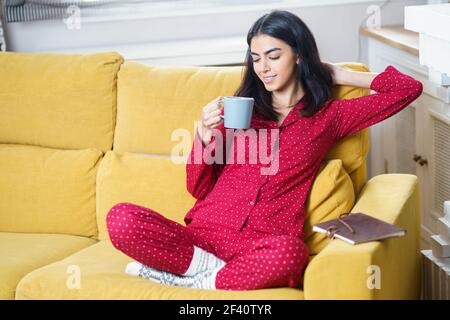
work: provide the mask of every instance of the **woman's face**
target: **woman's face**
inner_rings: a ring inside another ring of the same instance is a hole
[[[295,74],[296,64],[299,63],[299,59],[292,51],[291,47],[281,40],[267,35],[258,35],[252,38],[250,46],[254,69],[256,74],[263,83],[267,91],[281,91],[295,81]]]

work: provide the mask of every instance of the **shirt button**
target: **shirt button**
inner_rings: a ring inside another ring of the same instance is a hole
[[[254,201],[250,201],[250,205],[254,205]]]

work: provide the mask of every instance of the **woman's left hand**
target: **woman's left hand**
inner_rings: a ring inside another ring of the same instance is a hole
[[[350,86],[366,88],[370,88],[371,84],[373,80],[379,73],[361,71],[357,71],[346,69],[335,64],[321,61],[323,64],[327,66],[330,70],[332,74],[332,81],[333,85],[346,85]]]

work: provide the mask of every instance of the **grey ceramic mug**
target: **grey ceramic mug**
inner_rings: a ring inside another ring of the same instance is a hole
[[[250,128],[251,121],[253,112],[254,102],[254,98],[244,97],[227,96],[223,98],[224,104],[224,116],[220,116],[224,121],[224,127],[227,128],[242,129],[246,129]]]

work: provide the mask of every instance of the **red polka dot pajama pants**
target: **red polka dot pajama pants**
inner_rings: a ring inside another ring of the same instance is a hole
[[[225,266],[216,274],[216,289],[229,290],[248,290],[279,287],[298,287],[308,260],[308,250],[304,242],[297,238],[285,235],[274,235],[258,233],[246,227],[241,231],[236,231],[219,225],[203,226],[184,226],[163,216],[148,208],[130,203],[119,203],[111,208],[107,216],[107,226],[112,243],[116,248],[135,260],[152,268],[180,275],[186,272],[192,259],[194,251],[194,245],[216,256],[226,262]]]

